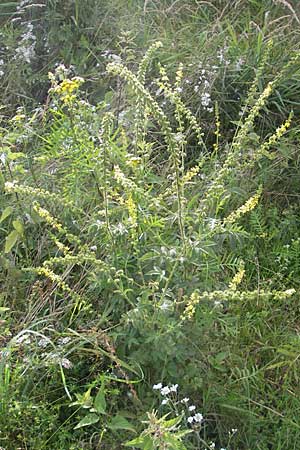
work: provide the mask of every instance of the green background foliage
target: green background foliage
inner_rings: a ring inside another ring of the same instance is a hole
[[[29,1],[0,3],[0,103],[0,212],[0,447],[6,449],[118,449],[124,447],[154,449],[227,449],[291,450],[299,447],[299,296],[300,257],[299,210],[299,87],[299,2],[245,0],[183,1]],[[174,390],[166,395],[152,386],[159,383]],[[201,412],[203,420],[188,419]]]

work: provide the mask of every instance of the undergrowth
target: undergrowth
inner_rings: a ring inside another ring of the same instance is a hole
[[[217,2],[113,2],[100,8],[97,2],[49,2],[42,4],[8,2],[0,7],[4,45],[0,50],[0,71],[3,82],[0,137],[1,196],[0,239],[0,447],[4,449],[117,449],[125,447],[147,449],[287,450],[298,449],[299,435],[299,184],[299,135],[298,116],[299,64],[297,11],[291,3],[248,1],[246,12],[238,18],[238,2]],[[117,29],[125,26],[120,39],[108,41]],[[103,12],[101,27],[95,25]],[[282,53],[289,38],[289,50]],[[113,22],[105,20],[115,13]],[[53,60],[60,61],[53,69]]]

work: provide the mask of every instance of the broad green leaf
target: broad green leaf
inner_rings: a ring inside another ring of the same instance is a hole
[[[182,421],[182,416],[178,416],[180,417],[176,417],[172,419],[164,421],[163,424],[165,427],[170,428],[174,427],[175,426],[180,423],[181,419]]]
[[[75,427],[74,429],[78,429],[87,426],[89,426],[98,422],[99,420],[99,416],[96,414],[91,413],[91,414],[86,415]]]
[[[153,442],[150,436],[140,437],[142,436],[139,437],[134,439],[124,444],[125,447],[134,447],[139,448],[143,450],[153,450],[154,448]]]
[[[15,230],[17,230],[20,235],[23,235],[24,231],[23,224],[18,220],[14,220],[13,223],[13,228],[14,226]]]
[[[4,307],[0,307],[0,313],[5,312],[10,310],[10,308]]]
[[[127,430],[135,432],[135,429],[131,423],[125,418],[122,416],[118,415],[114,417],[113,417],[111,421],[108,425],[109,428],[113,430],[124,429],[122,430]]]
[[[0,224],[1,223],[8,217],[12,214],[13,210],[13,208],[9,206],[3,210],[0,220]]]
[[[94,403],[94,407],[99,414],[105,414],[106,412],[106,403],[104,390],[104,386],[102,386],[98,392],[95,398]]]
[[[125,443],[124,446],[127,447],[132,447],[143,448],[145,439],[144,437],[140,437],[140,436],[132,440]]]
[[[9,253],[19,239],[20,235],[17,230],[14,230],[6,237],[4,253]]]

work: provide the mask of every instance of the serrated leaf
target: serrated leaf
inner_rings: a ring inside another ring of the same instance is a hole
[[[96,414],[95,414],[91,413],[93,414],[88,414],[76,425],[74,429],[78,429],[87,426],[89,426],[98,422],[99,420],[99,416]]]
[[[130,431],[135,432],[135,428],[133,426],[125,417],[118,415],[114,417],[113,417],[110,423],[107,425],[110,429],[115,430],[121,429]]]
[[[17,230],[20,235],[23,235],[24,231],[23,224],[18,220],[14,220],[13,223],[13,228],[14,226],[15,230]]]
[[[0,224],[1,223],[8,217],[12,214],[13,210],[13,208],[9,206],[3,210],[0,220]]]
[[[5,243],[5,247],[4,251],[5,253],[9,253],[14,246],[18,240],[20,236],[17,230],[13,230],[6,238]]]
[[[94,403],[94,407],[99,414],[105,414],[106,412],[106,403],[104,390],[104,386],[102,386],[98,392],[95,398]]]

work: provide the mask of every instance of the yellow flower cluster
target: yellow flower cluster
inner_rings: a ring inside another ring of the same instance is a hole
[[[233,278],[229,285],[229,289],[236,291],[237,290],[237,286],[241,283],[245,274],[245,272],[244,265],[242,264],[238,271]]]
[[[12,192],[25,195],[29,197],[37,197],[41,199],[50,200],[59,203],[72,210],[76,210],[78,212],[79,210],[73,203],[72,201],[63,198],[59,195],[40,188],[32,188],[34,187],[19,184],[15,179],[14,181],[5,183],[5,191],[9,193],[13,193]]]
[[[191,320],[195,314],[196,309],[196,305],[200,302],[201,298],[201,297],[199,293],[195,291],[190,296],[188,300],[184,311],[180,318],[183,320]]]
[[[137,226],[137,209],[136,205],[133,200],[131,193],[129,193],[129,196],[125,203],[126,203],[127,209],[128,209],[129,221],[134,228],[138,227]]]
[[[179,88],[181,84],[183,77],[183,65],[181,62],[176,72],[176,82],[175,84],[176,88]]]
[[[184,185],[193,179],[199,172],[200,168],[199,166],[194,166],[196,167],[193,167],[186,172],[182,178],[182,184]]]
[[[66,282],[64,282],[61,276],[56,274],[51,270],[47,267],[39,267],[37,268],[31,269],[39,275],[40,275],[44,276],[50,280],[55,284],[64,292],[68,294],[74,300],[75,304],[74,310],[75,309],[79,309],[79,311],[84,304],[84,300],[75,292],[70,288]]]
[[[286,132],[289,128],[291,125],[292,118],[292,114],[290,114],[289,118],[279,127],[276,129],[275,133],[271,135],[269,139],[261,145],[258,151],[258,156],[262,155],[272,159],[276,156],[268,151]]]
[[[49,213],[49,211],[43,208],[36,202],[35,203],[34,201],[33,206],[34,211],[50,225],[55,229],[60,232],[64,229],[63,228],[61,224]]]
[[[229,216],[226,217],[223,222],[224,224],[228,224],[236,222],[241,216],[254,209],[257,205],[261,196],[262,192],[262,187],[260,187],[255,195],[248,199],[246,203],[236,210],[232,212]]]
[[[52,82],[53,86],[49,91],[58,95],[64,104],[69,104],[73,103],[76,98],[76,92],[80,86],[84,83],[84,79],[80,77],[74,77],[70,79],[66,78],[62,82],[58,83],[55,79],[54,75],[51,73],[49,73],[49,77]]]

